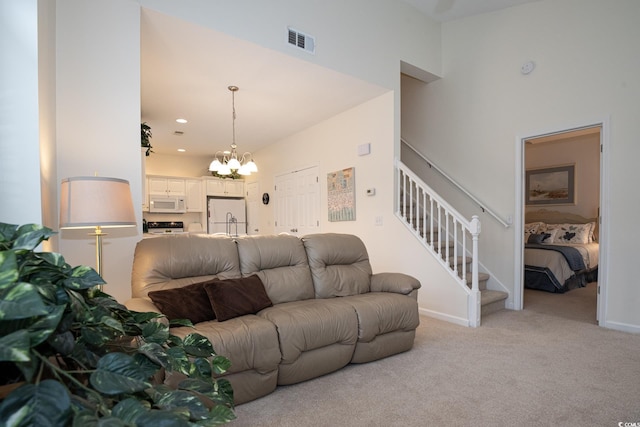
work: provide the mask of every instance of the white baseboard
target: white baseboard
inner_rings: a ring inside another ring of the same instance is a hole
[[[469,320],[467,319],[454,316],[422,308],[419,308],[419,313],[428,317],[429,317],[455,324],[462,326],[469,327]]]
[[[603,322],[600,326],[611,329],[626,332],[637,334],[640,334],[640,326],[616,322],[606,321],[608,322]]]

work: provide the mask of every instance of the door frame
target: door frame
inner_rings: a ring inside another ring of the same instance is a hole
[[[524,284],[524,218],[526,171],[525,164],[525,141],[529,139],[563,133],[580,129],[601,126],[600,137],[601,150],[600,157],[600,189],[599,246],[597,319],[599,326],[606,326],[607,314],[607,294],[608,288],[607,284],[608,272],[609,209],[608,198],[610,128],[609,117],[602,119],[592,120],[570,125],[557,127],[540,131],[526,132],[516,138],[516,153],[515,218],[515,244],[516,252],[514,276],[514,310],[523,310]]]

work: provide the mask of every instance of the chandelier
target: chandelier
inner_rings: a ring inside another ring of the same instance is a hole
[[[236,86],[229,86],[228,88],[232,95],[232,142],[230,151],[217,151],[212,162],[209,164],[209,171],[214,172],[218,175],[225,176],[236,173],[240,175],[249,175],[253,172],[257,172],[258,168],[254,162],[250,152],[246,152],[239,157],[237,153],[237,147],[235,139],[235,122],[236,118],[235,103],[235,93],[240,89]]]

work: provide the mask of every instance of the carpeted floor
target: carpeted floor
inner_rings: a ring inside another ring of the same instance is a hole
[[[412,351],[367,364],[348,366],[334,373],[296,385],[279,387],[274,393],[236,408],[237,419],[231,426],[468,426],[617,426],[619,422],[640,422],[640,336],[601,328],[593,324],[542,311],[535,298],[549,298],[548,294],[525,298],[525,309],[519,312],[506,310],[487,316],[480,328],[467,328],[422,316]]]
[[[535,312],[593,324],[597,324],[596,316],[597,306],[597,282],[589,283],[586,287],[574,289],[568,292],[561,294],[550,293],[542,291],[528,289],[524,289],[524,309]]]

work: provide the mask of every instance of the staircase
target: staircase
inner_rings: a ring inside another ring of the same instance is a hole
[[[502,291],[487,289],[487,283],[490,279],[490,275],[479,271],[478,262],[478,236],[480,232],[480,221],[476,215],[469,221],[460,214],[401,162],[397,160],[396,164],[398,191],[396,192],[398,196],[396,214],[412,233],[466,291],[468,295],[469,326],[474,327],[480,326],[481,317],[504,309],[508,294]]]

